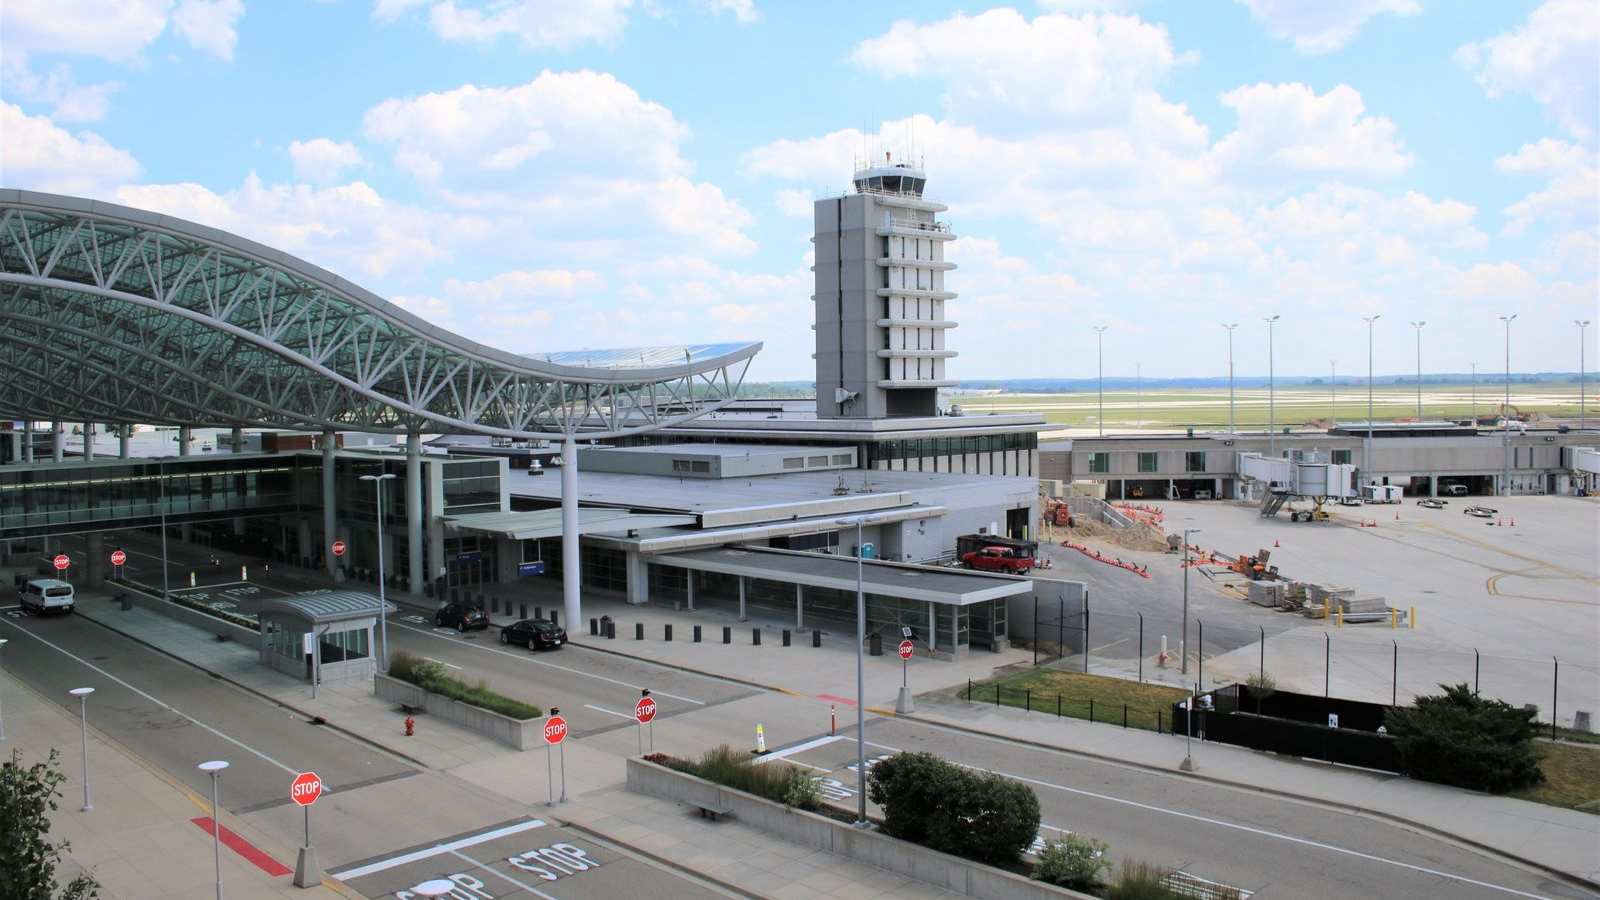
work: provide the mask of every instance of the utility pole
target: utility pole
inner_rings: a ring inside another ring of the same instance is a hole
[[[1239,323],[1221,325],[1228,331],[1228,361],[1229,383],[1229,434],[1232,435],[1236,433],[1235,420],[1234,364],[1233,351],[1233,332]]]
[[[1505,316],[1499,317],[1505,325],[1505,395],[1503,411],[1503,432],[1504,462],[1502,482],[1502,493],[1507,497],[1510,493],[1509,472],[1511,465],[1510,423],[1511,419],[1509,398],[1510,378],[1509,349],[1509,337],[1511,324],[1518,315],[1514,314],[1509,317]]]

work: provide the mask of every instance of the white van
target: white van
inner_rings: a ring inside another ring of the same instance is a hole
[[[70,583],[54,579],[34,579],[26,582],[19,590],[19,600],[23,609],[32,609],[35,613],[42,615],[54,612],[69,614],[73,612],[75,605],[75,591]]]

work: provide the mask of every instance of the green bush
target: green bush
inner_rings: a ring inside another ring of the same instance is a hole
[[[1515,708],[1503,701],[1481,698],[1464,683],[1452,686],[1441,685],[1443,695],[1417,696],[1414,707],[1389,709],[1384,716],[1387,729],[1396,740],[1403,773],[1417,779],[1495,793],[1500,793],[1539,783],[1544,778],[1532,743],[1537,729],[1534,711]]]
[[[1107,887],[1105,894],[1108,900],[1186,900],[1183,895],[1166,886],[1163,879],[1171,871],[1145,862],[1124,861],[1119,867],[1115,877]]]
[[[1012,862],[1034,841],[1040,823],[1040,809],[1036,795],[1027,785],[992,773],[975,773],[928,753],[902,753],[874,765],[868,777],[869,798],[884,809],[884,829],[888,834],[945,852],[987,863]]]
[[[715,783],[800,809],[813,811],[821,807],[820,786],[815,776],[800,768],[786,763],[770,764],[758,763],[747,754],[735,750],[726,744],[706,752],[698,761],[674,760],[663,764]]]
[[[447,675],[445,666],[441,663],[424,659],[403,651],[397,651],[390,656],[389,675],[433,693],[515,719],[530,719],[545,715],[540,707],[510,698],[491,690],[485,680],[473,685]]]
[[[1038,853],[1039,861],[1030,876],[1034,879],[1077,890],[1092,890],[1100,884],[1101,872],[1112,865],[1105,855],[1108,846],[1101,841],[1069,833],[1058,840],[1047,840],[1042,850]]]

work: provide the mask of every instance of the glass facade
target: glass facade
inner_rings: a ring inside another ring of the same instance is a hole
[[[1158,471],[1158,453],[1154,452],[1140,452],[1138,455],[1138,471],[1142,473],[1152,473]]]
[[[0,535],[33,530],[51,530],[70,525],[92,525],[115,521],[119,526],[136,528],[159,524],[164,510],[169,517],[235,512],[250,515],[294,511],[298,500],[295,489],[299,460],[269,457],[241,458],[230,455],[212,458],[186,458],[182,461],[130,460],[117,464],[0,469]]]

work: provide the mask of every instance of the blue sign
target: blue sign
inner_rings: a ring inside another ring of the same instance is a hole
[[[465,552],[463,553],[458,553],[454,560],[458,564],[468,564],[485,562],[486,554],[483,552]]]
[[[546,568],[545,562],[541,561],[535,562],[526,562],[518,564],[518,577],[525,577],[545,574]]]

